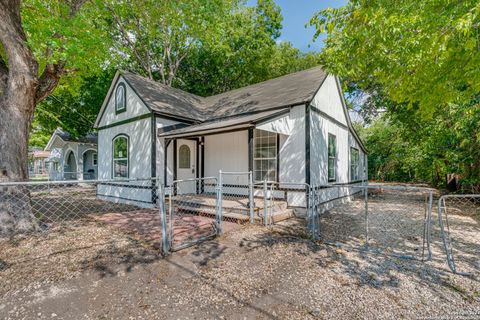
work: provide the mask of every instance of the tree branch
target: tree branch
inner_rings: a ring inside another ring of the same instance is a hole
[[[45,68],[41,76],[40,75],[38,86],[36,91],[35,100],[37,104],[46,98],[56,87],[62,75],[63,75],[67,72],[65,68],[65,61],[61,61],[55,64],[48,64]]]
[[[21,23],[20,10],[20,0],[12,0],[10,1],[0,1],[0,40],[8,60],[8,69],[7,84],[5,88],[3,98],[12,99],[22,98],[26,92],[22,90],[18,90],[19,86],[27,90],[35,87],[37,79],[38,65],[31,50],[27,44],[26,36]],[[2,81],[4,78],[3,72],[5,72],[6,63],[3,61]],[[35,107],[30,105],[23,106],[29,109]]]

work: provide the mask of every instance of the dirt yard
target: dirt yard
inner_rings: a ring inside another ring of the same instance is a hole
[[[47,234],[36,238],[17,239],[0,242],[0,319],[263,319],[352,319],[445,318],[480,319],[480,279],[453,275],[448,269],[443,256],[434,255],[434,260],[426,263],[390,257],[311,242],[302,234],[305,229],[303,220],[290,219],[270,228],[258,226],[247,226],[233,230],[218,238],[162,258],[150,243],[132,233],[125,233],[114,225],[93,223]],[[440,247],[440,239],[434,237],[434,246]]]

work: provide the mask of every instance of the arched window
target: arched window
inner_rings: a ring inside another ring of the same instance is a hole
[[[117,87],[115,97],[115,110],[117,114],[126,111],[126,89],[124,84],[120,83]]]
[[[128,136],[124,135],[119,135],[113,139],[113,178],[128,178],[129,174],[129,145]]]
[[[191,160],[190,156],[191,156],[190,148],[186,145],[182,145],[179,149],[179,168],[185,169],[189,169],[191,166]]]

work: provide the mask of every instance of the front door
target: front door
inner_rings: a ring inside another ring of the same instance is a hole
[[[193,179],[196,178],[196,145],[197,141],[193,140],[179,139],[177,142],[177,180]],[[181,182],[177,184],[177,193],[181,194],[190,193],[196,193],[196,181],[190,181],[186,182]]]

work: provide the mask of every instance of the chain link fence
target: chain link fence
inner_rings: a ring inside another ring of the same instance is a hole
[[[346,246],[399,257],[423,260],[432,259],[432,206],[438,203],[438,232],[434,238],[442,243],[448,265],[454,274],[478,274],[480,266],[480,195],[445,195],[433,203],[433,189],[404,186],[378,185],[344,185],[312,186],[302,183],[254,182],[252,172],[219,172],[219,177],[213,177],[176,181],[169,187],[163,187],[156,178],[132,179],[0,183],[0,236],[12,236],[19,234],[42,234],[88,224],[92,222],[108,224],[118,228],[143,234],[145,239],[153,239],[162,245],[165,253],[190,246],[242,225],[255,223],[267,226],[294,216],[306,218],[306,232],[312,239],[339,246]]]
[[[219,171],[219,182],[221,190],[222,212],[222,218],[224,221],[242,224],[249,223],[254,223],[255,219],[259,212],[258,199],[254,199],[254,189],[252,172],[229,172]]]
[[[156,179],[124,179],[118,180],[67,181],[29,182],[0,183],[0,234],[6,236],[12,236],[18,233],[47,232],[77,225],[90,221],[109,221],[115,213],[130,213],[148,208],[154,208],[156,204],[156,196],[158,185]]]
[[[438,201],[438,220],[441,231],[441,234],[448,265],[452,272],[465,275],[476,275],[480,274],[480,194],[476,194],[464,195],[457,194],[453,195],[443,195]]]
[[[432,190],[411,187],[385,186],[344,185],[346,186],[328,186],[312,188],[312,204],[313,216],[318,218],[318,231],[313,233],[318,235],[323,242],[338,245],[343,245],[375,251],[399,257],[426,260],[431,256],[430,245],[430,226],[432,207]]]
[[[214,237],[221,232],[222,223],[219,208],[219,203],[218,180],[215,176],[204,178],[190,179],[174,181],[171,186],[164,189],[161,194],[162,201],[160,205],[162,220],[162,229],[164,230],[163,247],[164,252],[175,251],[191,246]]]

